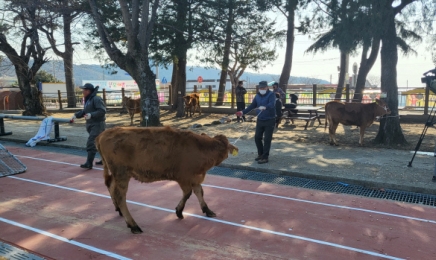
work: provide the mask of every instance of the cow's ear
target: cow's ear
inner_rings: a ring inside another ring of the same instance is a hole
[[[228,142],[229,144],[227,137],[223,135],[216,135],[215,137],[214,135],[214,139],[218,140],[223,143],[223,144],[227,146]]]
[[[375,99],[376,104],[379,104],[380,103],[380,99],[375,98],[377,99]]]

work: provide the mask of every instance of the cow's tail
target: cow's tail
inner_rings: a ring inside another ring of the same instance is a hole
[[[111,188],[110,187],[112,180],[112,175],[110,174],[106,159],[103,154],[101,148],[101,141],[100,143],[101,135],[103,134],[100,134],[95,140],[96,147],[98,151],[99,152],[103,162],[103,176],[104,174],[105,186],[106,184],[107,188]]]
[[[328,102],[325,106],[325,125],[324,130],[325,132],[327,128],[328,118],[328,104],[329,106]]]

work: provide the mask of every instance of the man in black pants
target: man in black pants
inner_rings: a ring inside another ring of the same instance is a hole
[[[247,92],[245,88],[243,86],[243,81],[239,81],[238,84],[238,85],[235,89],[236,99],[237,111],[242,111],[244,108],[245,110],[245,95]],[[240,122],[240,116],[237,117],[237,122]],[[243,120],[244,122],[245,120],[245,116],[242,116]]]
[[[103,101],[100,97],[96,95],[98,91],[98,86],[94,88],[93,84],[87,83],[85,85],[80,87],[83,91],[84,101],[84,109],[75,113],[71,120],[74,121],[74,119],[84,117],[86,120],[86,129],[89,134],[86,149],[88,153],[87,160],[85,163],[80,165],[81,168],[92,169],[94,160],[97,150],[95,144],[95,140],[98,135],[105,130],[105,119],[106,109],[105,105]],[[101,161],[95,164],[102,164]]]
[[[276,98],[274,93],[268,89],[268,85],[266,81],[260,81],[259,84],[259,91],[254,98],[252,103],[245,109],[241,111],[236,112],[236,116],[242,116],[247,113],[254,109],[257,109],[257,117],[256,124],[255,141],[257,149],[258,155],[255,159],[260,164],[268,163],[269,152],[270,150],[273,133],[275,125],[276,112],[275,107],[275,102]]]

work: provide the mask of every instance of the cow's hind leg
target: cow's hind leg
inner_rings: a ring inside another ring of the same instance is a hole
[[[122,215],[122,214],[113,194],[114,194],[115,186],[115,181],[113,177],[113,174],[116,173],[116,169],[111,168],[110,172],[109,174],[109,169],[107,163],[105,163],[104,166],[104,174],[105,184],[108,189],[109,192],[116,211],[118,212],[121,217]]]
[[[197,197],[199,202],[203,213],[205,213],[207,217],[216,217],[216,214],[208,208],[208,207],[205,201],[204,200],[204,193],[201,184],[195,184],[192,186],[193,188],[194,193]]]
[[[335,134],[339,123],[334,122],[330,122],[332,123],[329,123],[329,133],[330,141],[330,145],[333,145],[338,146],[336,139],[336,138]]]
[[[181,188],[183,192],[183,196],[176,208],[176,214],[179,219],[183,219],[184,218],[183,214],[183,210],[185,206],[187,200],[188,200],[192,193],[192,187],[188,184],[183,183],[179,183],[179,185]]]
[[[360,129],[360,134],[359,145],[362,146],[363,146],[363,141],[365,129],[366,128],[361,126]]]
[[[126,196],[130,179],[130,175],[125,168],[117,168],[117,174],[113,176],[115,178],[112,182],[113,188],[111,186],[111,196],[115,201],[116,205],[118,205],[120,213],[124,218],[128,226],[131,230],[131,232],[137,234],[142,232],[141,228],[137,224],[134,220],[129,211],[127,207]]]

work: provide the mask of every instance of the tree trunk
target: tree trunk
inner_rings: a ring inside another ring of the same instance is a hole
[[[359,104],[362,100],[363,96],[363,92],[365,88],[366,80],[368,74],[375,62],[377,58],[380,47],[380,40],[378,37],[375,39],[373,39],[371,50],[369,58],[365,58],[367,57],[368,48],[363,47],[365,48],[362,52],[361,61],[357,77],[356,84],[355,92],[353,98],[353,102],[358,102]]]
[[[397,42],[396,39],[395,16],[391,6],[386,6],[392,11],[386,11],[384,16],[385,20],[383,26],[381,56],[381,90],[387,94],[387,103],[392,113],[386,118],[381,120],[378,134],[375,139],[375,143],[380,143],[388,145],[401,145],[407,143],[401,129],[398,114],[398,98],[397,75],[396,67],[398,60]]]
[[[23,105],[25,110],[21,115],[30,116],[43,115],[47,115],[46,109],[43,104],[42,93],[36,88],[31,86],[30,79],[28,78],[27,69],[26,71],[27,66],[21,67],[15,66],[18,82],[19,87],[23,96],[23,100],[24,104]]]
[[[149,45],[152,32],[158,7],[159,1],[155,1],[151,4],[150,2],[144,1],[144,13],[136,13],[136,15],[141,15],[141,18],[135,17],[132,21],[127,6],[127,1],[119,1],[124,21],[126,27],[132,28],[132,24],[136,26],[137,30],[126,30],[127,44],[127,52],[125,54],[117,48],[115,43],[112,41],[107,29],[101,19],[101,15],[95,0],[88,0],[91,9],[93,18],[96,23],[97,29],[102,43],[108,56],[122,69],[129,73],[137,83],[139,88],[141,99],[142,120],[141,125],[146,126],[160,126],[160,120],[159,101],[155,82],[156,76],[151,69],[149,62]]]
[[[186,65],[187,63],[186,56],[182,57],[184,56],[178,58],[177,78],[176,83],[177,81],[177,86],[176,88],[178,93],[180,92],[182,96],[186,96]],[[184,103],[179,104],[179,102],[177,102],[177,112],[176,116],[179,117],[183,117],[184,115]]]
[[[136,68],[134,72],[134,78],[138,85],[140,91],[141,101],[142,118],[141,123],[142,126],[160,126],[160,114],[159,101],[155,82],[156,76],[153,72],[148,62],[148,54],[146,59],[142,59]],[[126,71],[130,73],[127,69]]]
[[[342,92],[345,85],[346,79],[348,73],[349,59],[349,54],[343,51],[341,51],[340,58],[340,71],[337,88],[336,90],[335,99],[336,100],[340,101],[342,96]]]
[[[71,35],[71,25],[72,19],[71,14],[63,14],[63,18],[65,49],[64,54],[62,56],[64,63],[65,81],[66,85],[68,108],[76,108],[76,100],[74,88],[73,71],[73,49]]]
[[[171,84],[172,88],[171,89],[172,95],[172,99],[170,100],[172,108],[172,109],[174,112],[177,108],[178,101],[177,100],[178,95],[177,90],[177,69],[178,67],[176,59],[174,59],[173,64],[172,76],[171,80]]]
[[[224,47],[223,58],[221,66],[220,83],[219,81],[218,95],[217,99],[216,106],[220,106],[223,105],[223,102],[225,91],[227,77],[227,73],[230,61],[229,56],[230,56],[230,52],[232,37],[232,27],[234,22],[234,18],[232,1],[230,1],[229,4],[229,13],[228,20],[226,28],[226,37]]]
[[[287,34],[286,41],[285,60],[284,64],[279,81],[279,87],[286,93],[287,88],[291,72],[292,67],[293,53],[294,44],[295,18],[295,11],[299,0],[289,0],[286,6],[288,14],[287,19]]]

